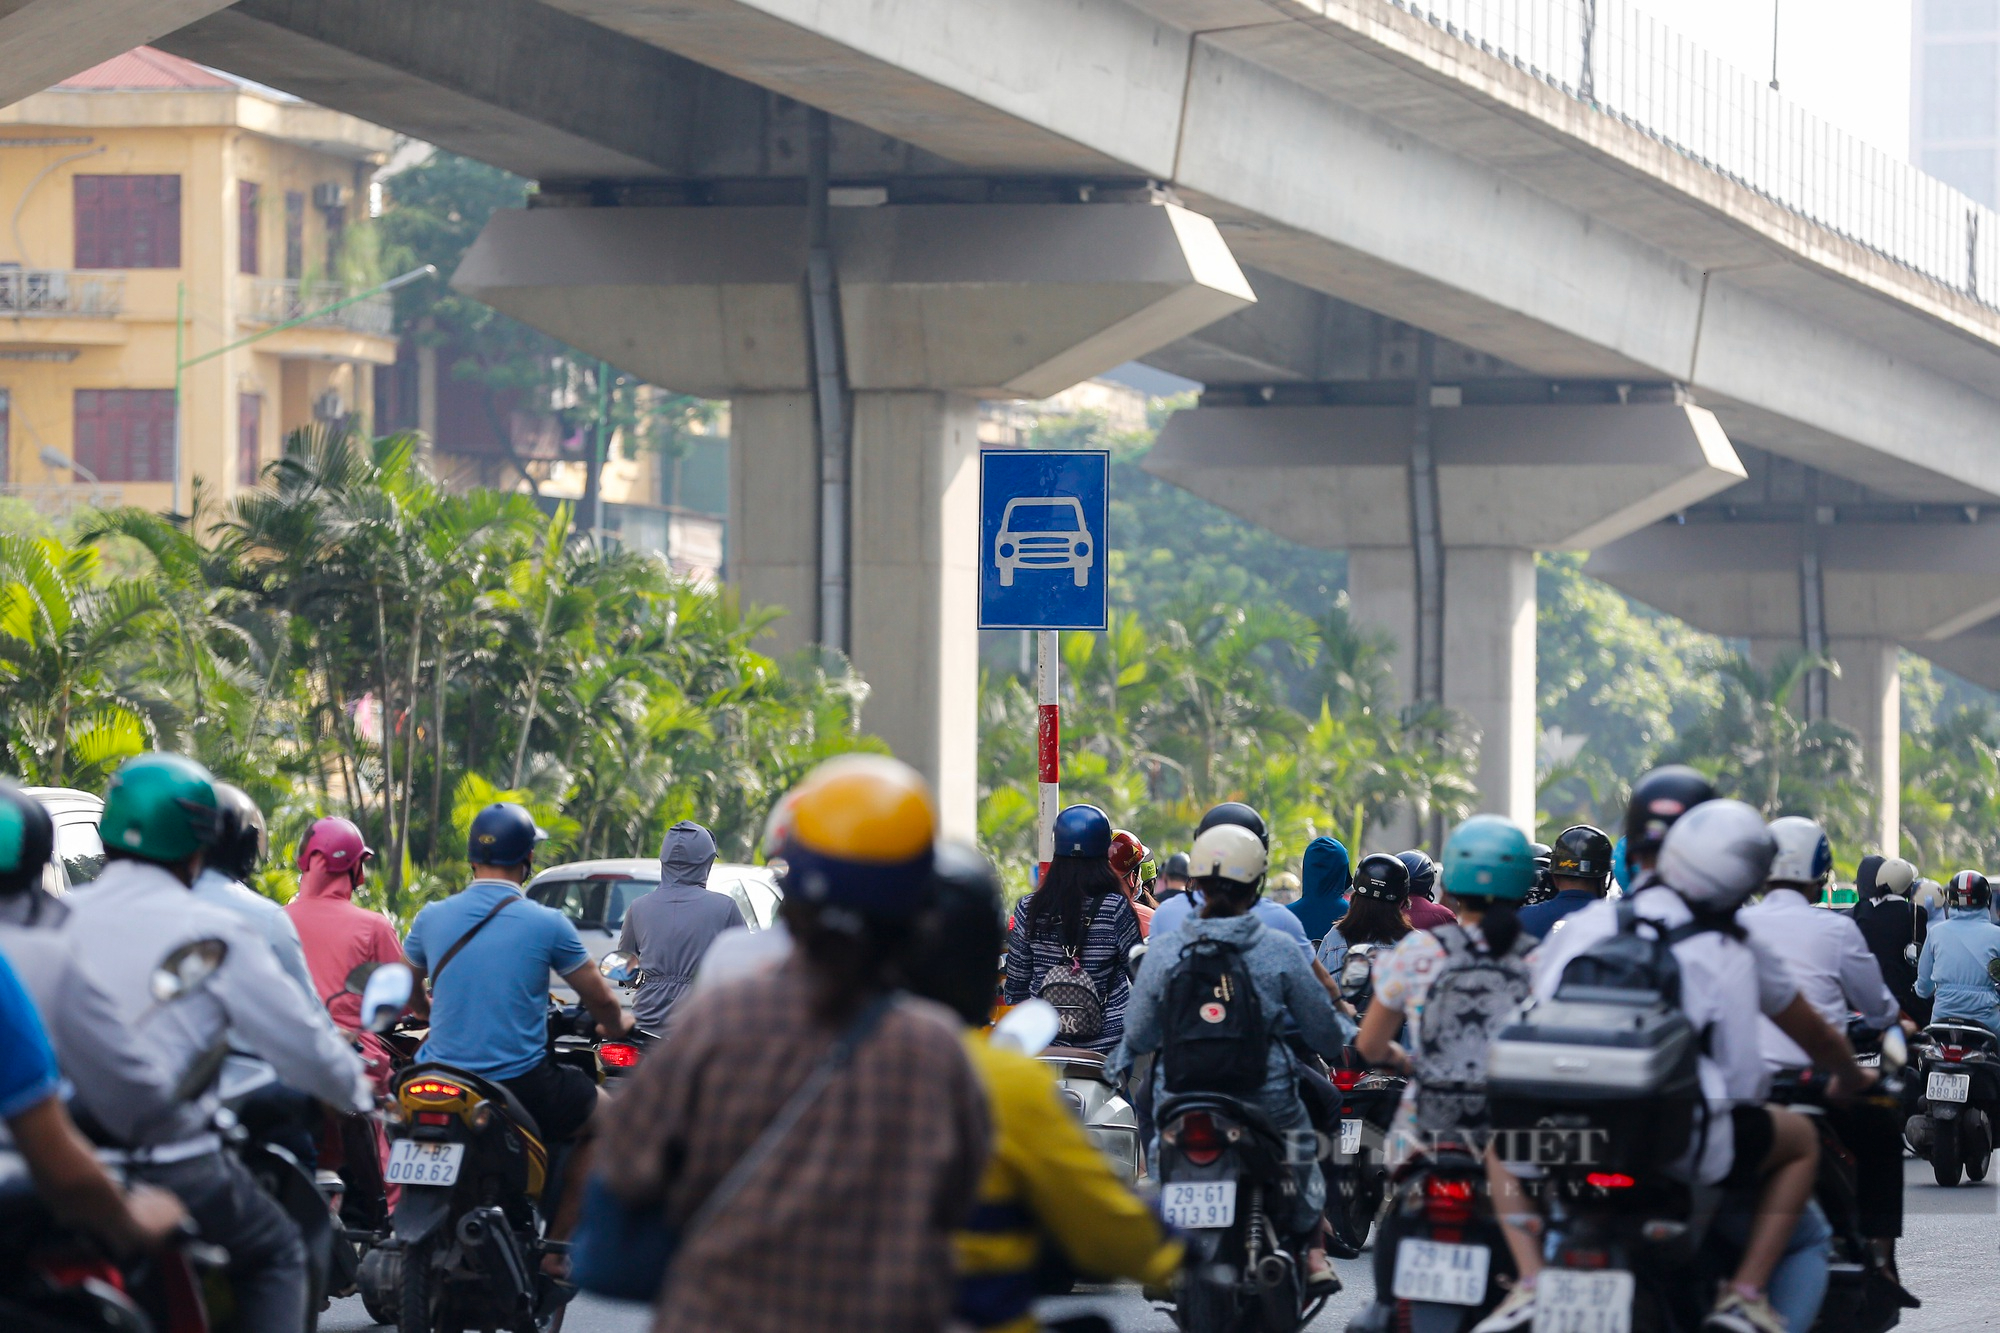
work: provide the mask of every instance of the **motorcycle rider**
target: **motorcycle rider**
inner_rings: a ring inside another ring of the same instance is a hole
[[[268,1061],[282,1081],[344,1111],[362,1111],[373,1105],[356,1055],[280,968],[272,951],[241,917],[196,900],[189,891],[221,822],[214,781],[207,768],[183,756],[156,752],[134,756],[119,767],[106,791],[100,827],[108,864],[89,890],[66,899],[78,964],[116,1000],[121,1020],[158,1051],[166,1068],[177,1076],[224,1043]],[[175,1191],[197,1223],[203,1238],[226,1249],[240,1327],[289,1331],[305,1326],[307,1288],[306,1255],[297,1227],[211,1129],[212,1107],[204,1100],[149,1128],[129,1160],[134,1176]],[[165,952],[205,938],[222,940],[228,951],[198,992],[163,1006],[151,994],[151,975]]]
[[[220,827],[216,840],[208,850],[192,891],[195,898],[242,917],[267,943],[283,969],[318,1006],[318,995],[308,968],[297,929],[282,905],[249,888],[246,882],[266,853],[268,841],[263,814],[249,794],[235,785],[218,781],[215,785],[220,814]]]
[[[606,1038],[625,1036],[632,1024],[565,915],[526,898],[522,887],[531,876],[536,845],[547,836],[524,807],[510,801],[485,806],[472,820],[467,841],[472,879],[462,891],[421,909],[403,946],[420,991],[429,977],[431,1027],[417,1058],[460,1068],[506,1087],[533,1117],[547,1146],[573,1142],[548,1234],[552,1241],[566,1242],[575,1227],[588,1170],[594,1122],[605,1096],[586,1072],[553,1060],[548,1053],[548,977],[552,970],[571,986]],[[559,1252],[543,1256],[543,1273],[559,1282],[567,1278],[567,1257]]]
[[[1930,1022],[1956,1021],[1977,1024],[2000,1036],[2000,997],[1991,967],[2000,956],[2000,926],[1990,916],[1991,894],[1987,878],[1979,871],[1963,870],[1953,876],[1948,886],[1949,916],[1930,929],[1919,960],[1913,990],[1918,997],[1932,1001]]]
[[[1708,1117],[1684,1170],[1740,1201],[1718,1215],[1717,1230],[1742,1247],[1741,1260],[1702,1327],[1722,1333],[1774,1333],[1809,1327],[1825,1292],[1829,1229],[1812,1200],[1817,1170],[1817,1135],[1804,1116],[1763,1105],[1770,1079],[1761,1054],[1758,1014],[1768,1015],[1831,1078],[1830,1095],[1836,1100],[1870,1085],[1874,1076],[1858,1067],[1843,1035],[1829,1027],[1794,984],[1783,960],[1733,921],[1737,908],[1766,880],[1775,846],[1760,814],[1742,802],[1704,798],[1707,782],[1691,770],[1659,770],[1636,783],[1628,815],[1628,843],[1637,866],[1632,899],[1641,919],[1668,931],[1687,925],[1708,926],[1669,943],[1681,976],[1680,1005],[1695,1028],[1705,1033],[1699,1064]],[[1537,952],[1534,983],[1536,998],[1552,997],[1570,960],[1617,932],[1616,904],[1602,901],[1571,915]],[[1543,1260],[1524,1227],[1509,1224],[1505,1233],[1522,1275],[1519,1286],[1477,1333],[1525,1328],[1533,1321],[1534,1287]],[[1496,1191],[1496,1206],[1509,1218],[1518,1217],[1519,1200],[1504,1188]]]
[[[1118,877],[1120,890],[1138,919],[1140,939],[1149,937],[1155,906],[1145,901],[1142,876],[1145,867],[1150,864],[1151,852],[1137,836],[1129,831],[1118,828],[1113,833],[1107,859],[1114,874]]]
[[[1306,1043],[1323,1056],[1335,1057],[1353,1036],[1353,1027],[1334,1008],[1323,985],[1295,947],[1263,925],[1249,910],[1259,897],[1269,857],[1256,835],[1236,824],[1218,824],[1197,836],[1190,856],[1194,890],[1202,896],[1202,915],[1156,943],[1137,979],[1128,1009],[1125,1038],[1106,1066],[1115,1077],[1130,1069],[1136,1057],[1160,1051],[1165,1039],[1163,1010],[1176,969],[1191,948],[1203,940],[1217,940],[1240,949],[1256,992],[1267,1035],[1265,1084],[1253,1099],[1281,1132],[1310,1133],[1312,1123],[1300,1092],[1294,1056],[1283,1034],[1288,1018]],[[1317,1294],[1339,1290],[1321,1238],[1327,1185],[1314,1153],[1292,1163],[1297,1185],[1283,1228],[1288,1235],[1311,1236],[1304,1265],[1308,1289]],[[1155,1106],[1167,1088],[1167,1070],[1156,1060],[1153,1077]]]
[[[1901,1011],[1858,927],[1842,914],[1819,908],[1832,870],[1832,847],[1821,826],[1805,817],[1786,816],[1767,826],[1776,846],[1762,901],[1739,912],[1737,920],[1770,952],[1782,955],[1802,996],[1834,1030],[1845,1030],[1850,1012],[1878,1031],[1897,1024]],[[1827,1108],[1831,1122],[1856,1160],[1856,1192],[1862,1227],[1886,1263],[1892,1260],[1894,1239],[1901,1234],[1903,1178],[1899,1115],[1893,1106],[1879,1107],[1859,1100]],[[1767,1018],[1761,1024],[1761,1049],[1766,1066],[1776,1078],[1793,1080],[1812,1063],[1804,1050]]]
[[[1458,923],[1458,914],[1437,901],[1437,867],[1431,858],[1421,850],[1413,849],[1397,854],[1407,869],[1410,892],[1404,906],[1404,913],[1412,927],[1419,930],[1431,930],[1438,926]]]
[[[1593,826],[1585,824],[1568,827],[1559,834],[1551,849],[1549,873],[1556,892],[1549,900],[1522,909],[1520,914],[1521,930],[1538,939],[1547,937],[1558,921],[1606,896],[1612,880],[1612,842],[1606,834]]]
[[[1171,898],[1185,895],[1188,887],[1188,858],[1186,853],[1177,852],[1168,856],[1162,866],[1156,894],[1156,905],[1163,904]]]
[[[1928,915],[1908,900],[1916,879],[1915,868],[1901,857],[1862,857],[1856,872],[1857,901],[1848,914],[1860,929],[1880,967],[1885,981],[1905,1012],[1921,1023],[1929,1021],[1930,1005],[1915,990],[1917,958],[1929,926]]]
[[[1307,938],[1317,949],[1333,925],[1348,909],[1348,891],[1352,880],[1350,854],[1344,845],[1332,837],[1323,835],[1313,839],[1306,848],[1301,864],[1301,891],[1297,900],[1284,906],[1297,918]]]
[[[633,1002],[636,1026],[658,1035],[666,1032],[671,1013],[689,987],[700,961],[717,936],[726,930],[747,926],[733,897],[708,890],[708,879],[718,853],[711,831],[692,820],[682,820],[665,831],[660,850],[660,884],[628,905],[621,928],[618,950],[638,956],[643,976]]]
[[[1414,929],[1404,913],[1409,895],[1407,864],[1400,858],[1377,853],[1364,858],[1350,886],[1350,895],[1346,912],[1327,929],[1317,956],[1318,965],[1338,976],[1350,947],[1364,945],[1396,945]]]
[[[1088,1014],[1087,1006],[1066,1012],[1062,1045],[1105,1053],[1114,1049],[1121,1034],[1130,983],[1124,963],[1141,938],[1136,915],[1120,890],[1118,879],[1108,860],[1114,835],[1107,816],[1095,806],[1079,803],[1060,812],[1054,825],[1054,858],[1040,886],[1018,906],[1008,940],[1005,995],[1011,1005],[1044,993],[1054,982],[1072,997],[1088,986],[1096,995],[1096,1014]]]
[[[330,816],[316,820],[300,843],[295,862],[300,872],[300,888],[284,910],[297,928],[316,994],[333,1021],[361,1043],[365,1060],[380,1092],[386,1093],[391,1051],[377,1036],[361,1031],[360,998],[346,991],[347,977],[362,964],[405,963],[403,947],[387,917],[354,904],[351,898],[365,878],[365,865],[373,856],[357,826],[345,818]],[[428,1013],[428,1000],[418,987],[411,996],[410,1010],[420,1017]]]
[[[62,1095],[63,1078],[33,1002],[4,958],[0,958],[0,1118],[27,1167],[37,1192],[60,1219],[85,1228],[121,1254],[158,1247],[180,1227],[188,1214],[171,1192],[142,1184],[123,1192],[104,1169],[66,1111]]]
[[[1031,1308],[1047,1244],[1069,1272],[1095,1279],[1124,1278],[1164,1288],[1179,1269],[1183,1247],[1165,1236],[1149,1208],[1121,1182],[1059,1094],[1049,1068],[1029,1056],[995,1046],[987,1040],[995,996],[986,970],[1004,944],[1005,930],[999,881],[983,856],[970,846],[940,841],[935,851],[935,900],[919,927],[906,968],[910,992],[951,1008],[967,1025],[965,1049],[985,1089],[995,1137],[974,1209],[956,1237],[958,1283],[954,1314],[979,1333],[1031,1333],[1038,1325]]]

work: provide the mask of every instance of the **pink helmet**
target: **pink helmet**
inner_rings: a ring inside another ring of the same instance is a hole
[[[354,823],[342,817],[324,817],[314,822],[300,845],[297,857],[297,867],[302,870],[306,869],[311,855],[316,851],[323,856],[328,869],[337,872],[355,870],[364,861],[376,855],[365,843],[362,833]]]

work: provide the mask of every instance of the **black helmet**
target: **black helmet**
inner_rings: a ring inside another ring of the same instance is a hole
[[[932,870],[934,899],[921,920],[906,969],[906,982],[913,993],[948,1006],[970,1025],[980,1028],[990,1021],[995,1001],[996,959],[1005,953],[1006,941],[1001,888],[995,872],[983,856],[972,846],[941,840],[935,845]]]
[[[1715,798],[1717,793],[1709,780],[1693,768],[1683,765],[1668,765],[1651,771],[1634,784],[1628,804],[1625,827],[1628,854],[1657,851],[1668,830],[1688,809]]]
[[[468,859],[471,863],[503,867],[520,865],[532,859],[536,845],[549,835],[538,826],[526,807],[512,802],[499,802],[482,809],[472,822],[468,839]]]
[[[1437,872],[1435,862],[1424,851],[1413,849],[1399,854],[1398,858],[1408,870],[1409,895],[1434,901]]]
[[[1225,824],[1243,827],[1255,834],[1268,852],[1269,838],[1265,822],[1260,814],[1252,807],[1244,803],[1231,801],[1219,804],[1211,808],[1202,818],[1196,830],[1197,837],[1211,828]]]
[[[1190,876],[1190,859],[1185,852],[1176,852],[1167,857],[1162,867],[1162,876],[1187,880]]]
[[[10,896],[24,892],[41,884],[44,870],[51,858],[54,844],[53,822],[46,808],[16,784],[0,778],[0,893]]]
[[[1605,833],[1593,826],[1581,824],[1562,830],[1551,850],[1550,871],[1554,875],[1591,881],[1601,893],[1608,883],[1612,872],[1612,842]]]
[[[1950,906],[1956,908],[1987,908],[1990,902],[1990,890],[1987,878],[1980,871],[1964,870],[1953,875],[1947,889]]]
[[[1376,852],[1363,858],[1353,875],[1352,892],[1359,896],[1386,902],[1399,903],[1407,899],[1410,892],[1410,880],[1409,869],[1399,857]]]
[[[207,862],[232,879],[243,881],[249,878],[268,851],[267,831],[263,815],[254,800],[241,787],[218,781],[214,785],[218,803],[219,829],[217,840],[207,852]]]

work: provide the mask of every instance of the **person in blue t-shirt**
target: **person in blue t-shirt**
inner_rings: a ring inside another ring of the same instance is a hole
[[[587,1073],[549,1058],[547,1028],[550,971],[559,974],[573,989],[607,1038],[626,1035],[632,1023],[593,963],[574,926],[560,913],[527,899],[521,888],[532,875],[535,845],[547,836],[524,807],[504,801],[484,808],[471,824],[468,857],[474,877],[463,891],[419,911],[403,948],[420,984],[428,975],[431,992],[431,1033],[418,1055],[506,1086],[533,1118],[546,1146],[574,1139],[549,1237],[566,1241],[574,1227],[589,1166],[589,1134],[603,1095]],[[545,1258],[543,1268],[558,1279],[566,1275],[567,1259],[556,1253]]]
[[[1591,825],[1576,825],[1562,831],[1551,848],[1549,874],[1558,892],[1545,901],[1519,910],[1520,930],[1537,939],[1546,938],[1561,919],[1605,897],[1611,884],[1613,872],[1613,846],[1607,834]]]
[[[186,1221],[187,1215],[176,1196],[165,1190],[143,1184],[124,1193],[105,1171],[69,1116],[63,1100],[63,1083],[42,1020],[11,965],[0,955],[0,1115],[32,1177],[37,1192],[62,1219],[83,1227],[121,1253],[159,1247]]]

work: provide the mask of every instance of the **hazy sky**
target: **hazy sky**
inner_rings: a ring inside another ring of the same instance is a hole
[[[1778,74],[1782,94],[1820,116],[1902,157],[1908,157],[1911,0],[1778,0]],[[1728,61],[1768,79],[1772,56],[1773,0],[1652,0],[1643,7]]]

